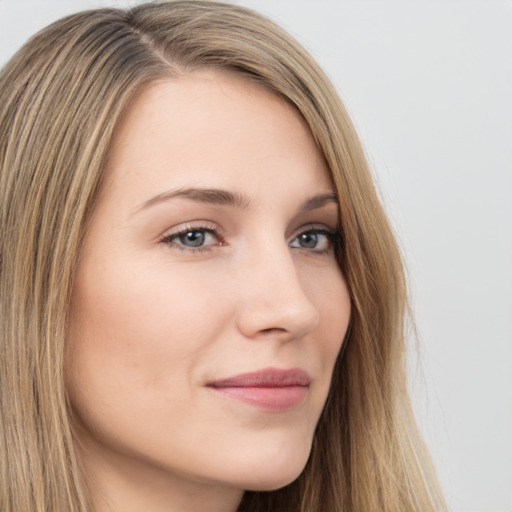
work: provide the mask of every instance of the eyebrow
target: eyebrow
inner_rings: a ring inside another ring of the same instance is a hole
[[[243,195],[236,193],[220,189],[200,188],[181,188],[165,192],[154,197],[143,203],[139,210],[145,209],[159,203],[166,202],[172,199],[179,198],[185,198],[196,202],[210,204],[214,205],[229,206],[240,209],[248,209],[250,202]]]
[[[142,204],[136,211],[143,210],[157,204],[177,198],[185,198],[200,203],[233,207],[239,209],[245,209],[249,208],[251,203],[249,199],[241,194],[221,189],[201,188],[178,188],[180,189],[171,190],[157,195]],[[336,194],[331,192],[317,195],[305,201],[299,208],[299,214],[320,208],[330,203],[339,204]]]
[[[318,209],[328,204],[333,203],[339,206],[339,202],[336,194],[332,193],[326,193],[317,195],[309,199],[301,206],[299,210],[299,214],[302,214],[312,210]]]

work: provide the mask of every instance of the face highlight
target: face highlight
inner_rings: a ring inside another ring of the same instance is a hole
[[[115,503],[116,490],[133,486],[170,489],[177,496],[205,489],[237,503],[244,489],[267,490],[285,486],[299,475],[308,459],[314,431],[328,393],[332,371],[349,323],[350,303],[346,285],[332,250],[339,235],[338,203],[330,182],[328,170],[304,121],[293,108],[268,91],[237,77],[205,71],[153,84],[134,100],[116,134],[107,166],[102,193],[85,240],[73,290],[66,376],[85,468],[92,486]]]

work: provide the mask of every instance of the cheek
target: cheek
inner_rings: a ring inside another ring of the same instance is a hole
[[[202,279],[194,279],[182,273],[157,274],[153,267],[143,267],[132,262],[115,268],[84,262],[77,275],[72,301],[70,329],[68,343],[67,378],[70,391],[77,391],[82,399],[86,391],[93,402],[101,396],[104,403],[128,394],[143,400],[145,394],[160,395],[162,400],[169,399],[169,389],[178,394],[187,390],[172,384],[192,374],[197,352],[203,350],[217,338],[228,321],[229,304],[221,310],[218,300],[214,300],[214,288]],[[138,269],[127,273],[124,268]]]
[[[337,286],[333,286],[332,292],[327,287],[326,299],[325,301],[328,312],[327,328],[329,332],[334,333],[333,340],[333,347],[337,355],[340,350],[349,326],[351,315],[351,301],[349,292],[344,278],[341,277]]]
[[[321,319],[322,324],[321,328],[322,332],[319,336],[322,341],[322,352],[321,356],[325,367],[325,372],[329,377],[324,383],[325,398],[331,386],[332,373],[346,335],[350,321],[351,315],[351,301],[347,285],[343,277],[339,274],[338,278],[333,279],[318,292],[318,298],[322,312]]]
[[[331,268],[328,271],[308,276],[305,286],[307,286],[309,295],[320,315],[319,329],[322,333],[321,338],[325,341],[324,345],[324,349],[331,359],[333,355],[337,356],[348,328],[351,314],[351,300],[346,282],[340,270]]]

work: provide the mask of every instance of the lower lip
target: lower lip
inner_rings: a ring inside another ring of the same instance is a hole
[[[238,400],[263,409],[274,411],[281,411],[293,408],[303,403],[306,397],[308,390],[308,386],[291,385],[293,386],[275,387],[212,387],[213,390],[232,399]]]

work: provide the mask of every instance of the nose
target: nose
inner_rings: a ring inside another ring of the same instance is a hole
[[[260,253],[248,261],[238,285],[239,295],[237,322],[239,331],[247,338],[255,339],[271,337],[283,341],[298,339],[313,331],[319,323],[319,312],[312,299],[301,280],[301,273],[299,268],[295,263],[289,247],[285,244],[281,251],[269,251],[265,254]]]

